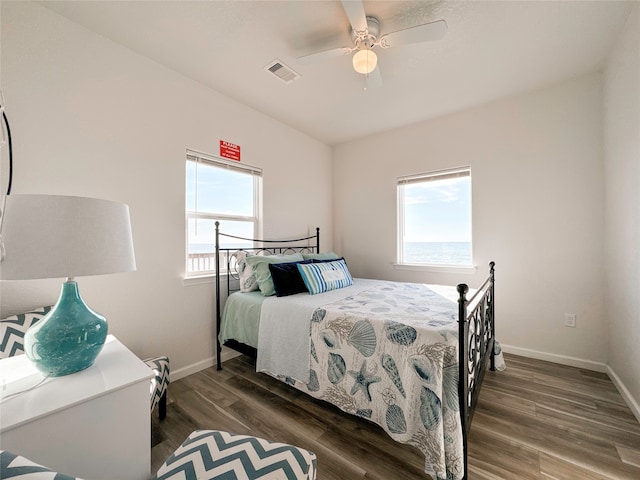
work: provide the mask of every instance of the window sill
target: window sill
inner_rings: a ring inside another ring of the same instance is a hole
[[[205,274],[207,275],[189,276],[183,276],[182,279],[183,286],[187,286],[205,284],[211,284],[215,283],[215,274]]]
[[[396,263],[392,265],[398,270],[419,271],[423,271],[439,273],[470,274],[476,273],[478,267],[471,265],[439,265],[417,264],[400,264]]]

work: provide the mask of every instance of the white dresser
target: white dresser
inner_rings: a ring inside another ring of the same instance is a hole
[[[12,398],[7,398],[12,392],[36,384],[42,377],[24,355],[0,360],[0,449],[8,450],[60,472],[90,480],[109,479],[148,480],[150,476],[150,379],[153,372],[113,336],[109,335],[103,349],[94,365],[83,371],[66,376],[51,378],[38,387]]]

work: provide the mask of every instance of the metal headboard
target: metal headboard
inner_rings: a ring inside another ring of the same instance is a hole
[[[216,337],[218,369],[220,369],[220,363],[221,345],[219,341],[219,336],[221,320],[221,292],[220,288],[221,272],[221,256],[226,270],[227,296],[236,289],[231,287],[232,280],[239,280],[239,273],[237,269],[237,254],[243,252],[253,255],[276,255],[292,253],[320,253],[320,229],[316,228],[316,234],[301,238],[278,240],[254,239],[227,234],[220,232],[220,223],[216,220],[215,225],[215,264],[216,296]],[[262,245],[258,247],[238,248],[220,248],[220,237],[250,242]],[[315,239],[315,245],[308,244]],[[308,242],[301,246],[300,242]]]

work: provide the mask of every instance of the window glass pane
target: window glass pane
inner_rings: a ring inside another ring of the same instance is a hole
[[[195,203],[196,183],[196,162],[190,161],[186,161],[186,211],[195,211],[196,201]]]
[[[187,272],[194,272],[215,271],[215,219],[197,219],[197,230],[196,228],[196,218],[188,218],[188,241]],[[254,227],[253,222],[233,221],[226,220],[222,221],[220,221],[220,231],[226,233],[247,238],[253,238],[254,234]],[[221,248],[248,248],[252,246],[251,242],[223,237],[221,237]]]
[[[199,211],[199,212],[241,216],[254,216],[254,203],[253,199],[254,187],[254,176],[250,174],[215,166],[200,162],[187,161],[186,182],[186,205],[187,211]],[[197,176],[197,204],[196,201],[196,174]]]
[[[472,265],[471,226],[471,176],[458,178],[450,178],[442,180],[429,180],[398,186],[403,191],[400,195],[403,221],[402,230],[401,263],[455,265]]]
[[[188,253],[203,253],[207,252],[212,253],[215,249],[215,220],[198,218],[197,223],[197,233],[196,230],[196,218],[188,218]],[[254,227],[253,222],[231,221],[222,221],[218,220],[220,223],[220,231],[229,234],[249,238],[253,238],[254,232]],[[220,237],[221,248],[252,247],[251,242],[224,237]]]
[[[185,190],[186,220],[186,275],[212,274],[215,270],[215,221],[220,221],[221,232],[250,239],[256,237],[262,229],[259,216],[261,197],[261,169],[247,165],[236,165],[209,155],[187,150],[185,174],[186,181]],[[221,237],[221,248],[251,248],[252,242]]]

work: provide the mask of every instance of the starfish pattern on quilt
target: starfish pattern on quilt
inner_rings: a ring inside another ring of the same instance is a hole
[[[361,367],[359,371],[349,370],[348,372],[355,380],[355,381],[350,393],[351,395],[355,395],[360,389],[370,403],[372,399],[369,389],[369,386],[373,383],[380,382],[382,378],[368,374],[366,366],[366,360],[364,360]]]

